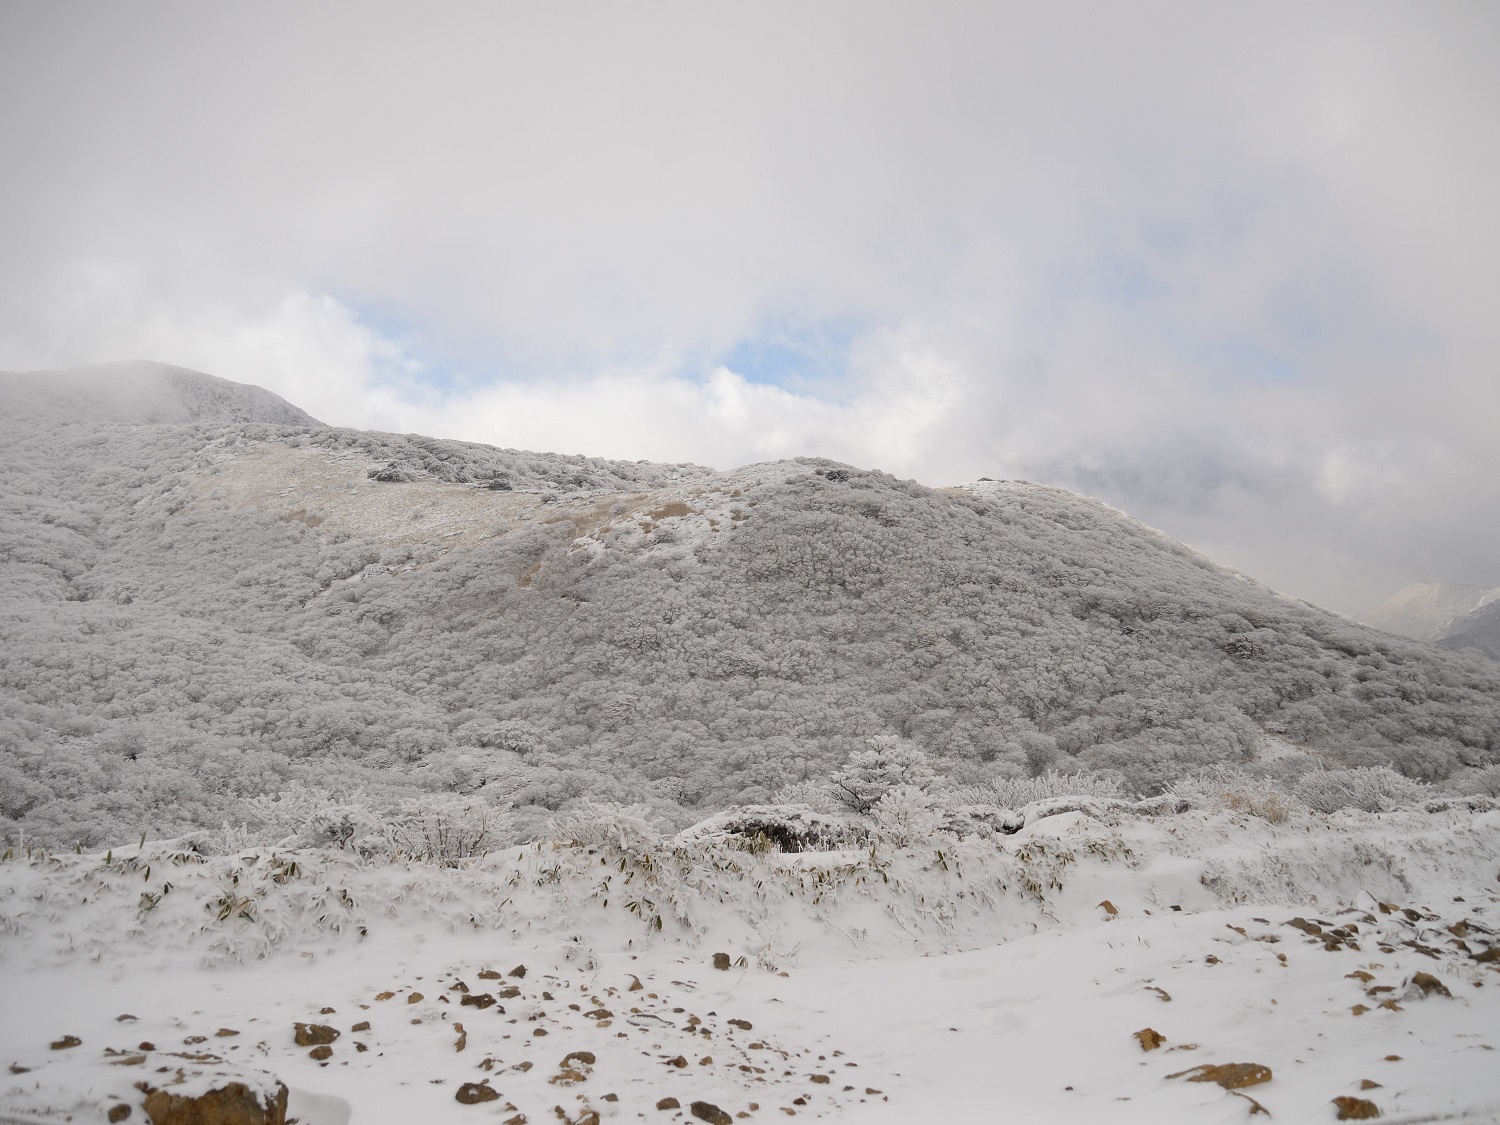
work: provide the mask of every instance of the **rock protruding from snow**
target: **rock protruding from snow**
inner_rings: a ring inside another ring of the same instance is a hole
[[[0,374],[0,399],[9,415],[43,418],[50,422],[79,421],[148,424],[197,423],[259,423],[315,427],[324,425],[284,399],[258,386],[238,383],[185,368],[147,361],[130,361],[63,370]]]

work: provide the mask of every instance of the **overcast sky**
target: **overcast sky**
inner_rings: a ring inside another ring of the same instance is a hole
[[[1007,3],[499,4],[0,3],[0,369],[34,369],[126,358],[154,358],[269,387],[329,423],[428,433],[527,448],[730,466],[785,456],[819,454],[941,485],[987,476],[1044,480],[1092,493],[1287,592],[1354,614],[1418,577],[1500,585],[1500,3]]]

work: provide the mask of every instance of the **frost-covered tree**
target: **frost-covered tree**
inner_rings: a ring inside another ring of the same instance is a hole
[[[867,740],[867,749],[855,751],[846,762],[830,779],[830,788],[835,797],[856,813],[868,813],[890,792],[900,786],[923,792],[936,782],[937,776],[924,752],[915,745],[894,736],[875,736]]]

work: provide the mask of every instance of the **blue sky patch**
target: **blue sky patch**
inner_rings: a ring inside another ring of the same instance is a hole
[[[839,380],[846,374],[854,342],[871,327],[862,317],[844,316],[811,321],[783,318],[764,322],[755,333],[714,358],[708,366],[722,365],[750,382],[777,386],[792,390]]]

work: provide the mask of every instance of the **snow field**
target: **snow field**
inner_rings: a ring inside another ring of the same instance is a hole
[[[706,843],[641,853],[549,843],[501,852],[455,869],[313,852],[197,856],[171,840],[103,854],[15,855],[0,865],[0,1063],[29,1070],[0,1073],[0,1110],[14,1120],[102,1120],[110,1105],[140,1103],[133,1082],[272,1074],[294,1089],[293,1112],[305,1125],[417,1121],[570,1120],[686,1120],[693,1100],[761,1120],[797,1116],[869,1121],[1241,1121],[1254,1109],[1246,1094],[1282,1121],[1335,1120],[1335,1095],[1369,1097],[1389,1120],[1491,1120],[1500,1110],[1500,975],[1478,955],[1500,943],[1500,813],[1351,814],[1279,824],[1217,813],[1145,818],[1107,811],[1050,815],[997,842],[969,839],[887,852],[759,853]],[[1173,1076],[1204,1063],[1269,1066],[1273,1079],[1237,1093]],[[321,1061],[294,1043],[294,1023],[326,1025],[340,1032]],[[464,1084],[485,1085],[500,1096],[470,1105],[456,1100]],[[1147,1052],[1133,1034],[1150,1027],[1166,1040]],[[1450,995],[1413,983],[1428,972]]]

